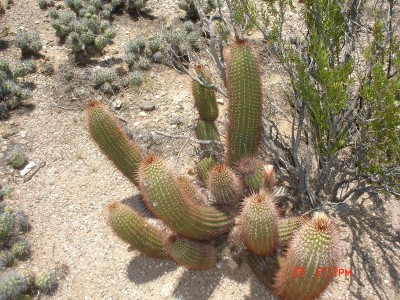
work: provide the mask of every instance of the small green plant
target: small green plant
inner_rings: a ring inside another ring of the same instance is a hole
[[[26,162],[27,161],[26,158],[25,152],[20,148],[14,148],[9,154],[7,158],[8,163],[14,168],[17,169],[21,168]]]
[[[117,75],[115,71],[114,70],[109,68],[105,68],[97,71],[92,75],[91,80],[92,84],[96,87],[100,87],[103,84],[107,82],[107,83],[111,83],[115,81],[117,79]]]
[[[38,6],[39,4],[40,9],[44,9],[43,10],[54,6],[54,1],[52,0],[39,0]]]
[[[42,44],[41,43],[39,34],[36,32],[29,32],[25,30],[21,29],[19,29],[16,34],[15,37],[15,43],[16,47],[21,49],[23,55],[25,55],[38,54],[42,48]]]
[[[19,78],[24,76],[35,71],[36,67],[35,63],[31,61],[24,61],[20,63],[13,69],[10,66],[5,60],[0,59],[0,119],[7,118],[10,110],[14,109],[20,106],[22,100],[28,98],[30,95],[30,89],[26,87],[24,83],[19,81]]]
[[[45,270],[37,273],[34,278],[34,286],[41,292],[45,294],[48,294],[52,292],[56,289],[58,284],[56,275],[54,271]]]

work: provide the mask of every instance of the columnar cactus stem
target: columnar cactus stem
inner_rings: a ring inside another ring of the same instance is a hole
[[[192,182],[187,177],[183,176],[178,176],[177,178],[177,182],[179,186],[183,189],[184,193],[187,195],[188,199],[190,199],[195,203],[199,205],[203,205],[203,206],[208,204],[205,196],[196,185]]]
[[[135,249],[148,256],[159,258],[167,258],[169,257],[164,248],[164,242],[166,233],[164,233],[162,229],[150,224],[145,218],[141,216],[135,211],[129,207],[121,203],[116,202],[110,205],[108,209],[108,223],[119,238],[128,243]]]
[[[197,120],[196,133],[197,139],[202,140],[211,140],[216,141],[220,140],[218,130],[215,124],[211,121]]]
[[[309,300],[317,299],[330,283],[332,277],[324,274],[327,268],[335,269],[340,261],[340,248],[337,231],[336,227],[326,215],[322,213],[317,213],[310,221],[306,223],[296,232],[276,277],[276,293],[284,299]],[[300,271],[302,275],[296,274],[292,273]]]
[[[282,247],[285,247],[289,242],[292,238],[297,229],[298,229],[306,222],[307,218],[302,216],[295,216],[297,217],[292,217],[280,219],[279,224],[279,242]]]
[[[183,188],[177,182],[174,175],[168,171],[162,160],[154,156],[149,156],[144,159],[139,168],[139,174],[140,190],[144,196],[144,200],[147,206],[156,217],[161,219],[172,229],[179,234],[186,237],[199,240],[206,240],[214,238],[227,232],[233,224],[233,217],[222,212],[213,207],[202,206],[198,205],[188,197]]]
[[[142,158],[142,154],[137,145],[134,144],[129,138],[118,123],[116,119],[107,109],[104,105],[96,102],[91,102],[86,109],[87,122],[90,134],[94,140],[105,154],[125,176],[131,180],[137,186],[137,180],[136,178],[138,166]]]
[[[210,269],[215,266],[217,259],[216,250],[212,245],[196,241],[191,240],[186,238],[175,235],[169,238],[165,244],[168,252],[171,257],[175,261],[179,264],[184,266],[189,269],[200,270]]]
[[[243,241],[248,250],[255,255],[269,255],[277,248],[279,239],[278,232],[278,214],[269,194],[264,192],[260,192],[249,197],[244,200],[242,212],[240,216],[240,223]]]
[[[200,118],[205,121],[215,121],[218,116],[218,108],[216,100],[215,92],[212,88],[208,88],[203,86],[199,83],[193,79],[192,84],[192,90],[196,108],[197,108]],[[196,72],[199,78],[206,83],[210,83],[210,79],[205,73],[204,69],[200,66],[196,67]]]
[[[266,174],[264,169],[264,165],[261,159],[254,157],[244,157],[238,162],[237,171],[240,176],[241,176],[242,180],[248,189],[253,192],[256,193],[263,189],[265,185]]]
[[[214,158],[210,157],[204,157],[197,165],[197,173],[199,180],[205,184],[206,184],[208,179],[208,175],[210,171],[217,163],[217,162]]]
[[[236,206],[239,202],[241,198],[242,194],[242,185],[238,176],[227,166],[222,164],[217,164],[219,165],[214,166],[209,173],[208,180],[208,187],[215,199],[215,203],[219,205],[227,205]]]
[[[251,47],[247,41],[237,40],[225,53],[226,58],[227,88],[230,101],[229,108],[229,120],[226,159],[226,163],[231,166],[237,163],[243,156],[254,156],[257,154],[261,136],[262,99],[261,82],[258,62]]]

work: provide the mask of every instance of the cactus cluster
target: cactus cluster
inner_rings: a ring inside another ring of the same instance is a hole
[[[54,271],[49,271],[45,270],[35,273],[29,269],[23,269],[19,270],[11,270],[4,273],[2,275],[0,278],[0,299],[20,300],[21,299],[32,299],[30,295],[39,292],[45,294],[50,294],[56,289],[57,285],[57,279],[56,275]]]
[[[146,38],[139,36],[128,42],[125,48],[125,55],[124,59],[127,64],[132,71],[132,69],[149,70],[151,67],[151,62],[162,63],[164,60],[163,46],[160,37],[156,35],[152,35]]]
[[[24,82],[20,82],[18,79],[36,71],[36,64],[32,61],[27,60],[22,62],[18,64],[13,68],[9,65],[7,61],[0,59],[0,119],[7,118],[9,111],[18,107],[21,105],[21,100],[28,98],[30,95],[30,90]]]
[[[38,54],[42,48],[42,44],[41,43],[39,34],[36,32],[27,32],[29,31],[23,29],[19,29],[16,34],[15,37],[15,47],[20,48],[23,56],[28,55],[34,54]]]
[[[0,213],[0,270],[6,269],[14,264],[18,260],[22,260],[30,256],[30,246],[28,242],[20,236],[22,234],[29,230],[30,226],[28,218],[23,211],[14,211],[9,207],[2,207]]]
[[[87,54],[91,54],[95,52],[104,49],[114,38],[116,33],[112,26],[110,21],[111,15],[115,8],[111,3],[104,3],[99,0],[84,1],[76,0],[66,0],[65,2],[70,11],[59,12],[54,8],[50,10],[48,14],[52,21],[52,26],[56,31],[56,35],[63,39],[66,39],[68,45],[72,52],[76,53],[84,50]]]
[[[39,4],[40,9],[46,9],[50,7],[53,7],[54,5],[54,1],[52,0],[39,0],[38,6]]]
[[[273,166],[262,162],[257,156],[261,127],[260,113],[262,101],[260,79],[257,60],[248,41],[237,41],[229,48],[226,61],[228,73],[227,84],[230,101],[227,150],[224,162],[210,155],[203,158],[197,167],[200,183],[209,190],[209,194],[203,193],[199,186],[187,177],[176,175],[161,158],[153,155],[145,155],[124,133],[116,120],[103,104],[92,102],[86,110],[87,122],[91,136],[105,154],[138,188],[143,202],[152,216],[145,216],[126,204],[114,203],[108,207],[108,222],[115,234],[132,247],[145,255],[172,260],[188,269],[201,270],[212,268],[220,258],[222,252],[233,257],[237,254],[245,256],[250,266],[263,283],[283,299],[316,299],[326,288],[331,280],[317,277],[317,268],[335,267],[340,261],[337,229],[325,213],[316,213],[312,218],[283,216],[277,209],[274,194],[276,180]],[[214,92],[194,82],[192,88],[195,104],[199,114],[199,123],[214,122],[218,115]],[[304,268],[306,274],[304,278],[293,278],[291,273],[294,268]],[[209,81],[203,69],[199,68],[197,74],[205,83]],[[199,136],[197,131],[198,138],[209,139],[210,135]],[[228,246],[222,242],[228,240]]]
[[[201,35],[201,31],[198,25],[190,21],[185,21],[183,28],[175,23],[168,24],[165,28],[163,34],[165,43],[169,46],[165,48],[172,50],[176,55],[181,56],[185,56],[189,54],[193,50],[197,49],[197,44],[199,39]]]

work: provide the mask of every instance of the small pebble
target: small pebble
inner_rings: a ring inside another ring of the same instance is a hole
[[[27,132],[25,131],[20,131],[20,136],[23,138],[25,138],[27,134]]]
[[[224,99],[220,98],[218,98],[217,101],[217,103],[222,104],[224,104]]]
[[[111,106],[115,109],[120,109],[122,106],[122,101],[118,99],[119,100],[116,100],[111,103]]]
[[[142,111],[141,113],[140,111],[138,115],[142,117],[143,117],[147,116],[146,112]]]
[[[152,101],[142,101],[139,106],[141,110],[146,111],[151,111],[155,109],[155,103]]]

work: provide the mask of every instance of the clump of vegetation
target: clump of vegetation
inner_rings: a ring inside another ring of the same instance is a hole
[[[128,43],[125,48],[125,55],[124,60],[128,65],[130,69],[138,69],[147,70],[151,68],[150,61],[157,62],[162,61],[163,55],[163,49],[162,42],[159,36],[155,36],[151,35],[146,39],[140,36],[137,37],[129,42]]]
[[[181,27],[174,24],[169,24],[166,28],[164,33],[165,41],[170,47],[170,48],[174,53],[174,55],[181,56],[185,56],[189,54],[193,50],[197,49],[198,43],[197,45],[199,39],[201,35],[200,28],[194,23],[188,20],[184,25],[183,30]]]
[[[30,90],[25,83],[18,80],[21,77],[25,76],[30,73],[35,72],[36,66],[34,62],[30,61],[23,61],[15,66],[14,70],[10,66],[5,60],[0,59],[0,119],[3,119],[9,116],[9,111],[16,108],[20,106],[22,100],[28,98],[30,94]]]
[[[26,162],[26,157],[25,153],[21,148],[17,147],[10,152],[7,158],[7,161],[13,168],[18,169],[22,167]]]
[[[49,7],[53,7],[54,5],[54,1],[52,0],[39,0],[39,4],[38,2],[40,8],[43,9],[47,9]]]
[[[16,260],[22,260],[26,258],[30,255],[30,246],[27,240],[24,239],[20,236],[31,229],[28,218],[23,211],[15,211],[9,207],[2,207],[0,214],[0,269],[4,269],[13,265]]]
[[[34,54],[36,55],[39,53],[42,48],[42,44],[41,43],[39,34],[36,32],[29,32],[25,30],[21,29],[17,31],[15,38],[15,43],[16,47],[21,49],[22,53],[22,55],[30,55]]]
[[[39,272],[35,275],[34,280],[34,286],[41,292],[45,294],[48,294],[55,290],[57,286],[57,279],[56,275],[54,271],[45,270],[40,272]]]
[[[87,54],[91,54],[96,51],[100,51],[106,47],[112,40],[115,37],[116,33],[109,20],[114,7],[103,5],[101,1],[92,1],[88,2],[74,1],[66,1],[66,5],[72,10],[65,12],[58,12],[53,8],[49,13],[49,15],[52,20],[52,25],[59,37],[67,40],[67,44],[74,53],[84,50]]]
[[[21,210],[15,211],[9,207],[0,207],[0,271],[13,266],[19,260],[23,260],[29,257],[31,252],[29,242],[21,236],[31,229],[27,215]],[[29,295],[39,291],[42,293],[50,293],[54,291],[57,286],[57,278],[55,272],[45,270],[35,273],[29,269],[22,269],[18,270],[13,269],[4,272],[0,278],[0,299],[26,299],[20,297]]]

